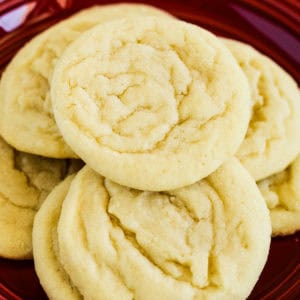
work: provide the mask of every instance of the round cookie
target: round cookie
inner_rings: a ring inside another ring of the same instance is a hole
[[[286,168],[295,158],[300,150],[300,141],[299,137],[300,127],[300,94],[296,83],[290,75],[286,73],[283,69],[269,58],[263,55],[250,46],[236,41],[223,39],[224,43],[231,51],[237,60],[247,77],[250,84],[252,97],[252,116],[247,133],[246,137],[239,150],[237,156],[246,168],[256,180],[265,178]]]
[[[29,42],[20,50],[7,67],[2,76],[0,87],[0,132],[4,139],[18,150],[39,155],[56,158],[71,158],[76,156],[73,152],[65,143],[56,125],[53,115],[50,96],[50,84],[53,71],[57,60],[61,55],[66,47],[84,31],[92,27],[97,24],[121,17],[139,15],[156,15],[166,17],[171,17],[167,13],[150,6],[138,4],[113,4],[93,7],[85,10],[43,32]]]
[[[66,196],[71,183],[74,176],[70,176],[57,186],[54,189],[49,195],[36,215],[33,228],[33,253],[35,269],[41,284],[50,299],[78,300],[82,298],[76,287],[73,286],[68,275],[64,270],[60,262],[59,255],[59,247],[57,239],[57,225],[60,214],[62,203]]]
[[[300,155],[285,170],[258,182],[258,187],[260,188],[261,192],[265,199],[270,212],[272,227],[272,234],[275,236],[292,234],[300,229]]]
[[[251,291],[265,263],[268,254],[271,231],[269,215],[264,201],[254,181],[237,160],[230,160],[206,179],[185,188],[164,192],[145,192],[124,187],[105,179],[88,167],[83,168],[76,176],[64,201],[58,225],[58,239],[61,261],[65,270],[85,299],[141,299],[145,300],[162,299],[166,300],[213,299],[245,299]]]
[[[29,154],[16,151],[0,138],[0,257],[15,259],[27,259],[32,257],[32,229],[34,217],[40,205],[52,189],[66,176],[71,172],[74,172],[80,168],[80,162],[64,160],[58,160],[36,156]]]
[[[83,34],[68,47],[56,65],[51,88],[53,110],[58,125],[65,139],[75,152],[92,168],[104,176],[120,184],[138,189],[157,191],[177,188],[191,184],[210,174],[224,161],[235,153],[240,145],[246,132],[250,115],[250,94],[246,78],[228,50],[215,36],[196,26],[178,20],[163,18],[148,17],[118,20],[97,26]]]

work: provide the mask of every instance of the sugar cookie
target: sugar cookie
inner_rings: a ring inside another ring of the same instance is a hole
[[[64,202],[58,225],[58,239],[60,258],[67,273],[85,299],[141,299],[145,300],[162,299],[180,300],[199,299],[244,299],[248,296],[259,276],[268,255],[271,231],[269,215],[264,201],[254,181],[237,160],[230,160],[206,179],[187,187],[167,192],[144,192],[124,187],[105,179],[87,167],[83,168],[74,179]]]
[[[23,47],[12,60],[3,74],[0,85],[0,132],[4,139],[18,150],[44,156],[58,158],[71,158],[76,156],[65,143],[56,125],[52,111],[50,95],[50,84],[53,71],[57,60],[63,52],[66,47],[84,31],[92,27],[97,24],[121,17],[137,15],[149,15],[170,16],[166,13],[160,10],[150,6],[138,4],[113,4],[93,7],[81,12],[38,35]]]
[[[269,58],[263,55],[250,46],[237,41],[227,40],[223,40],[236,58],[247,77],[250,84],[252,96],[252,116],[246,137],[239,150],[237,156],[255,179],[258,180],[265,178],[286,168],[295,158],[300,151],[300,140],[299,136],[300,128],[300,94],[296,83],[290,75]]]
[[[41,284],[48,295],[49,299],[78,300],[82,298],[76,287],[73,286],[68,275],[63,268],[60,262],[59,255],[59,247],[57,239],[57,224],[60,214],[62,203],[65,198],[72,180],[74,176],[70,176],[57,186],[49,195],[34,218],[33,235],[33,253],[35,269]]]
[[[258,185],[266,201],[267,205],[270,210],[270,213],[272,225],[272,233],[274,236],[292,234],[300,229],[300,156],[298,156],[296,160],[291,163],[285,170],[258,182]]]
[[[220,164],[235,153],[240,145],[246,132],[250,115],[250,94],[246,78],[227,48],[212,34],[196,26],[177,20],[164,18],[146,17],[119,20],[97,26],[81,35],[65,52],[57,64],[53,76],[51,92],[54,114],[58,125],[65,139],[75,152],[92,168],[104,176],[120,184],[138,189],[156,191],[177,188],[193,183],[213,172]]]
[[[76,161],[51,159],[24,153],[15,150],[7,144],[0,137],[0,256],[13,259],[26,259],[32,257],[32,230],[33,220],[36,212],[43,201],[49,193],[66,175],[79,169],[79,163]]]

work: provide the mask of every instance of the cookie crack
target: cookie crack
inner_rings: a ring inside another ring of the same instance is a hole
[[[248,64],[259,74],[259,78],[256,86],[258,93],[262,100],[261,104],[254,103],[252,110],[252,116],[249,124],[249,128],[246,135],[246,139],[251,138],[253,134],[253,130],[255,133],[256,124],[261,123],[268,123],[268,120],[266,120],[265,116],[260,115],[259,111],[264,109],[264,108],[268,107],[270,100],[269,102],[261,86],[263,84],[261,80],[265,81],[265,76],[263,76],[263,72],[256,66],[255,62],[252,58]],[[270,69],[270,74],[272,82],[272,85],[276,90],[282,103],[286,103],[289,109],[287,115],[283,117],[281,123],[285,124],[283,129],[286,130],[286,124],[289,119],[291,115],[292,108],[290,102],[285,100],[284,94],[280,87],[276,82],[278,82],[277,76],[276,78],[274,74]],[[264,152],[268,153],[271,151],[273,142],[281,139],[281,137],[271,136],[265,136],[264,139],[265,146],[264,147]],[[260,154],[262,152],[255,150],[244,156],[250,157],[254,157]]]
[[[14,207],[22,209],[26,209],[33,210],[31,211],[37,212],[38,209],[37,208],[24,205],[20,205],[15,203],[9,198],[0,191],[0,198],[1,198],[6,202],[7,202]]]
[[[167,198],[168,202],[176,207],[180,210],[183,208],[190,218],[196,223],[198,223],[200,220],[195,214],[190,207],[189,207],[181,196],[177,195],[171,191],[167,192],[160,192],[160,194],[165,195]]]
[[[283,201],[288,199],[284,199],[279,195],[281,195],[280,191],[283,187],[287,187],[292,190],[290,191],[294,194],[292,194],[296,199],[296,195],[292,192],[294,191],[293,182],[294,177],[293,174],[292,165],[289,165],[286,169],[269,177],[258,182],[259,187],[262,183],[262,185],[266,184],[267,188],[270,192],[275,194],[278,200],[276,205],[271,207],[270,210],[273,211],[271,210],[281,209],[287,211],[295,212],[299,211],[297,209],[293,207],[289,207],[289,203],[286,203],[289,201]]]
[[[158,264],[157,264],[147,252],[139,243],[136,237],[136,233],[130,230],[124,226],[121,222],[119,218],[110,213],[109,212],[107,207],[106,213],[110,218],[113,227],[117,228],[122,231],[123,234],[126,239],[142,256],[146,258],[149,263],[151,264],[162,273],[166,276],[171,278],[176,281],[186,283],[190,285],[195,289],[199,289],[199,287],[198,287],[192,283],[192,282],[173,277],[172,275],[167,272]],[[187,267],[178,262],[177,263],[184,268]]]
[[[27,185],[32,188],[39,191],[40,192],[42,192],[42,188],[41,190],[38,186],[37,187],[34,183],[29,175],[29,174],[26,173],[21,164],[20,161],[19,161],[22,155],[22,153],[13,148],[12,147],[13,155],[13,166],[14,170],[18,171],[19,172],[23,175],[25,176]]]
[[[123,284],[132,295],[132,299],[134,299],[133,295],[135,294],[135,289],[134,289],[130,287],[126,284],[126,279],[124,275],[120,272],[119,271],[112,268],[110,268],[110,269],[117,278],[119,278],[119,281],[123,283]],[[110,231],[109,236],[110,240],[112,245],[116,252],[118,257],[120,257],[120,251],[117,242],[111,233]],[[114,227],[114,224],[111,225]]]
[[[91,248],[90,244],[88,240],[88,235],[84,220],[82,215],[80,212],[79,217],[79,222],[78,220],[80,230],[82,245],[85,250],[92,256],[95,263],[99,268],[99,269],[103,268],[104,264],[106,269],[107,268],[113,273],[115,277],[119,282],[122,285],[127,289],[129,293],[133,293],[133,290],[125,284],[125,281],[119,272],[118,272],[111,266],[105,263],[101,263],[97,257],[96,253]],[[119,253],[117,248],[116,250],[115,245],[115,244],[112,240],[111,236],[109,233],[110,240],[117,253]],[[80,207],[80,211],[83,211],[82,207],[81,209]],[[84,207],[84,204],[80,205]]]
[[[218,232],[221,231],[217,227],[217,223],[216,221],[220,218],[217,215],[216,211],[217,211],[216,207],[215,202],[209,193],[207,196],[212,206],[211,215],[211,221],[213,225],[213,243],[211,244],[211,248],[209,252],[208,263],[208,284],[207,288],[212,287],[222,287],[223,285],[221,281],[220,271],[219,270],[216,263],[216,259],[215,259],[221,251],[220,247],[224,248],[223,241],[218,241]],[[221,196],[218,191],[208,177],[205,181],[206,181],[209,186],[217,196],[218,200],[222,203],[222,207],[225,211],[225,206],[222,200]]]

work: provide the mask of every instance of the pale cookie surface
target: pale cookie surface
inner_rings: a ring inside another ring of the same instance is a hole
[[[300,127],[300,94],[296,82],[277,64],[248,45],[236,41],[228,40],[223,40],[236,58],[247,77],[250,85],[252,96],[252,115],[248,131],[246,137],[239,150],[237,156],[255,179],[258,180],[265,178],[286,168],[295,158],[300,150],[300,141],[299,137]]]
[[[245,76],[228,50],[215,36],[196,26],[172,19],[147,17],[115,21],[98,26],[80,36],[65,52],[57,64],[53,77],[51,92],[55,117],[58,125],[65,139],[75,152],[92,168],[104,176],[120,184],[138,189],[156,191],[177,188],[193,183],[214,171],[217,167],[237,150],[246,132],[250,115],[250,94]]]
[[[74,176],[70,176],[56,187],[54,189],[49,195],[36,215],[33,228],[33,253],[35,269],[41,284],[46,292],[50,300],[52,299],[75,300],[82,299],[80,294],[72,284],[68,275],[63,268],[60,262],[58,241],[57,236],[57,225],[61,210],[62,204],[66,196],[73,177]]]
[[[137,15],[151,15],[170,16],[160,10],[150,6],[135,4],[117,4],[94,7],[83,11],[51,28],[36,37],[23,47],[14,58],[8,66],[2,77],[0,85],[0,132],[6,141],[20,151],[56,158],[66,158],[75,157],[74,153],[65,143],[56,125],[53,115],[50,96],[50,87],[52,74],[57,60],[61,55],[66,47],[84,31],[92,27],[97,24],[121,17]]]
[[[166,300],[217,299],[245,299],[253,288],[265,263],[268,254],[271,231],[269,215],[264,201],[254,181],[237,160],[231,160],[206,179],[187,187],[167,192],[144,192],[124,187],[105,179],[88,167],[83,168],[74,179],[64,202],[58,226],[58,241],[61,260],[66,271],[74,284],[85,299],[126,299],[147,300],[162,299]]]
[[[32,257],[32,229],[34,217],[39,207],[43,201],[50,192],[69,172],[73,172],[80,167],[78,161],[59,160],[41,157],[16,151],[0,138],[0,257],[15,259],[26,259]]]
[[[265,199],[270,212],[272,227],[272,233],[274,236],[279,235],[285,235],[292,234],[300,229],[300,156],[298,156],[296,160],[291,163],[285,170],[270,177],[258,182],[258,185]]]

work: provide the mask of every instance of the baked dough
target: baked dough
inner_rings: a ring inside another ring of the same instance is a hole
[[[250,84],[252,96],[252,115],[248,131],[245,139],[236,155],[246,168],[256,180],[265,178],[286,168],[296,157],[300,151],[300,140],[299,136],[300,128],[300,94],[296,83],[291,76],[284,71],[279,65],[250,46],[233,40],[223,40],[235,57],[246,75]]]
[[[74,176],[70,176],[57,186],[49,195],[36,215],[33,228],[33,253],[35,269],[41,284],[48,295],[49,299],[78,300],[82,298],[76,287],[73,286],[68,275],[63,268],[59,256],[59,247],[57,237],[57,224],[60,214],[62,204],[66,196],[71,183]]]
[[[56,158],[71,158],[76,156],[73,152],[65,143],[56,125],[53,115],[50,96],[50,84],[53,71],[57,60],[61,55],[66,47],[84,31],[92,27],[97,24],[121,17],[137,15],[157,15],[167,17],[171,17],[167,13],[150,6],[138,4],[115,4],[111,5],[97,6],[84,10],[77,14],[40,34],[28,43],[20,50],[7,67],[2,77],[0,85],[0,132],[4,139],[18,150],[39,155]]]
[[[215,36],[196,26],[174,19],[147,17],[118,20],[97,26],[83,34],[68,47],[57,64],[54,72],[51,89],[53,109],[57,123],[65,139],[75,152],[92,168],[104,176],[120,184],[143,190],[158,191],[177,188],[191,184],[210,174],[227,159],[236,152],[242,141],[246,132],[250,115],[250,93],[246,78],[228,50]]]
[[[37,210],[46,197],[55,186],[68,174],[76,171],[81,167],[81,163],[74,160],[60,160],[41,157],[17,151],[4,142],[0,137],[0,257],[15,259],[25,259],[32,258],[32,230],[33,220]]]
[[[270,210],[270,213],[272,225],[272,234],[275,236],[292,234],[299,230],[300,230],[300,156],[298,156],[296,160],[291,163],[285,170],[258,182],[258,185],[266,201],[267,205]]]
[[[167,192],[145,192],[124,187],[105,179],[88,167],[83,168],[76,176],[64,201],[58,225],[58,239],[60,259],[71,280],[85,299],[137,299],[150,300],[159,299],[170,300],[209,299],[245,299],[251,291],[265,263],[268,254],[271,231],[269,215],[264,201],[254,181],[237,160],[230,160],[206,179],[187,187]]]

